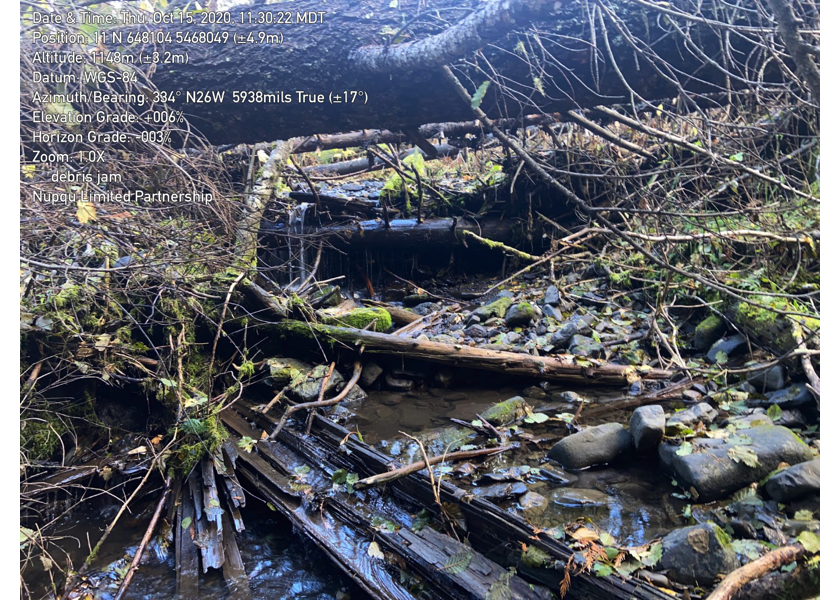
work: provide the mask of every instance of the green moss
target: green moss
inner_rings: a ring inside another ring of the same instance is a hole
[[[524,417],[527,413],[526,409],[527,404],[521,396],[516,396],[509,399],[491,406],[481,413],[481,416],[493,425],[504,425],[512,422],[519,418]]]
[[[204,456],[211,455],[228,439],[229,435],[218,416],[213,415],[202,420],[188,419],[183,425],[184,441],[178,448],[170,465],[170,470],[179,472],[185,475],[189,474]]]
[[[47,421],[35,420],[27,420],[23,422],[20,435],[20,444],[22,449],[27,455],[30,460],[49,460],[60,445],[60,435],[66,431],[66,427],[61,422],[47,417]]]
[[[384,309],[379,307],[370,307],[368,308],[358,308],[344,314],[336,316],[324,316],[323,320],[327,324],[350,327],[358,329],[366,329],[371,323],[375,323],[374,331],[383,332],[389,330],[392,325],[391,315]]]
[[[732,542],[731,538],[722,528],[717,525],[713,524],[715,534],[716,538],[721,546],[726,549],[732,549]]]

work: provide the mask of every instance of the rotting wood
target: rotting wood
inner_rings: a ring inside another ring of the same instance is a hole
[[[440,498],[442,502],[458,505],[466,520],[472,550],[505,566],[515,566],[519,560],[522,544],[534,545],[565,566],[573,552],[558,540],[533,528],[519,516],[508,512],[443,480],[440,484]],[[290,472],[296,463],[289,453],[301,457],[307,464],[330,470],[340,468],[366,477],[393,469],[393,460],[354,438],[349,430],[317,414],[314,418],[312,434],[306,438],[288,427],[279,434],[277,442],[259,442],[256,447],[278,468]],[[597,577],[589,573],[581,573],[573,576],[571,597],[593,600],[665,600],[671,597],[636,578]],[[435,496],[426,477],[418,473],[411,473],[389,483],[389,501],[384,503],[381,490],[371,488],[357,493],[355,505],[363,502],[395,510],[401,502],[413,508],[412,513],[423,507],[435,512]],[[244,403],[222,414],[222,420],[238,434],[256,438],[260,436],[259,428],[272,428],[272,421],[266,415],[256,414],[257,430],[253,429],[238,412],[254,418]],[[563,570],[543,569],[520,569],[520,576],[556,589],[563,576]],[[323,512],[344,510],[345,505],[331,497],[322,507]],[[279,472],[268,470],[265,477],[282,478]],[[371,531],[369,520],[357,525]],[[529,592],[526,598],[534,598],[533,592]],[[380,538],[390,541],[386,533]]]
[[[318,473],[311,485],[315,495],[322,499],[307,512],[305,504],[295,510],[295,517],[305,516],[311,518],[313,513],[322,517],[313,524],[322,528],[326,525],[339,530],[342,524],[351,527],[364,541],[356,541],[355,553],[343,555],[342,569],[356,573],[358,577],[369,577],[368,563],[381,564],[381,559],[369,556],[369,541],[372,537],[381,549],[398,557],[398,564],[405,564],[409,572],[426,580],[426,587],[434,590],[441,600],[478,600],[485,597],[486,590],[506,572],[504,568],[457,541],[427,527],[419,531],[413,531],[408,512],[392,505],[392,512],[384,512],[371,500],[379,497],[378,493],[365,492],[365,496],[340,492],[324,496],[319,493],[332,486],[328,475],[336,470],[329,457],[322,456],[317,462],[305,461],[318,467]],[[273,481],[274,495],[279,499],[284,493],[301,495],[304,504],[308,495],[305,491],[293,492],[286,477],[276,471],[293,472],[294,465],[306,457],[286,445],[263,441],[256,445],[256,452],[242,455],[242,460],[251,463],[266,482]],[[523,600],[550,597],[547,590],[534,589],[519,577],[512,577],[510,583],[511,598]],[[239,416],[227,413],[222,417],[236,435],[254,436],[259,434]],[[453,557],[471,554],[468,566],[462,570],[446,568]],[[372,530],[371,523],[378,521],[400,524],[393,532]],[[311,531],[311,536],[320,547],[329,532]],[[382,584],[380,580],[368,581],[367,586]],[[343,548],[322,548],[330,553]],[[401,578],[401,574],[395,571],[394,578]],[[270,486],[263,485],[261,492]]]
[[[233,600],[250,600],[251,594],[249,581],[234,534],[234,530],[230,518],[227,514],[222,514],[224,556],[225,560],[222,569],[228,592],[228,599]]]
[[[198,598],[199,559],[197,546],[193,543],[196,533],[196,516],[194,504],[189,496],[189,483],[183,486],[177,500],[177,517],[173,526],[175,534],[176,597],[191,598]],[[191,477],[195,477],[194,473]]]
[[[422,461],[418,461],[397,469],[376,475],[360,480],[354,484],[354,488],[359,490],[389,482],[409,474],[421,471],[431,466],[444,462],[451,462],[480,457],[492,456],[510,449],[512,446],[502,446],[502,447],[456,452],[432,457]]]
[[[661,369],[638,369],[631,366],[597,362],[593,359],[587,359],[586,366],[579,364],[573,356],[536,356],[483,348],[476,348],[458,344],[453,345],[436,342],[408,339],[392,335],[355,329],[285,320],[265,327],[273,327],[280,335],[310,338],[316,336],[327,342],[331,340],[349,345],[364,345],[367,352],[390,354],[453,366],[501,372],[511,375],[534,377],[546,380],[621,386],[628,384],[628,377],[638,377],[645,380],[660,380],[669,378],[674,372]]]

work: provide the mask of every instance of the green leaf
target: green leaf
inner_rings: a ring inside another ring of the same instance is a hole
[[[730,448],[727,454],[730,459],[737,463],[741,463],[752,468],[755,468],[759,466],[758,456],[754,450],[746,446],[734,446]]]
[[[795,512],[794,519],[796,520],[809,521],[813,520],[814,516],[812,511],[803,509]]]
[[[774,422],[780,419],[782,414],[782,409],[778,404],[774,404],[768,408],[766,412],[767,416],[771,418]]]
[[[173,388],[177,387],[177,383],[173,380],[165,378],[163,378],[159,380],[164,386]]]
[[[524,423],[534,423],[538,424],[543,423],[549,420],[549,416],[543,413],[532,413],[524,418]]]
[[[593,566],[593,571],[597,577],[607,577],[613,573],[613,568],[608,565],[600,563],[595,563]]]
[[[615,544],[615,540],[612,535],[607,532],[601,532],[599,538],[602,545],[607,546],[611,546]]]
[[[744,154],[743,152],[739,152],[735,154],[734,154],[729,157],[732,161],[738,162],[742,162],[744,158]]]
[[[512,596],[509,584],[509,581],[515,572],[515,570],[511,570],[501,575],[491,586],[485,596],[485,600],[510,600]]]
[[[470,105],[472,109],[477,109],[480,105],[490,85],[490,81],[484,81],[478,88],[472,97]]]
[[[249,453],[252,451],[257,442],[258,441],[248,436],[244,436],[237,442],[237,446],[242,449]]]
[[[521,559],[526,566],[534,568],[539,568],[547,565],[551,562],[551,558],[548,554],[532,545],[528,547],[526,551],[522,552]]]
[[[677,456],[685,456],[690,455],[692,451],[692,447],[691,443],[686,441],[681,444],[679,449],[675,452]]]
[[[616,571],[621,575],[625,577],[629,577],[631,575],[636,571],[642,568],[644,565],[640,562],[634,558],[632,558],[622,561],[621,565],[615,567]]]
[[[756,540],[742,540],[738,539],[731,542],[732,547],[735,552],[746,556],[751,560],[757,560],[761,555],[762,543]]]
[[[192,518],[188,516],[182,519],[181,524],[181,528],[185,530],[189,528],[189,527],[192,522]]]
[[[649,551],[647,556],[643,556],[641,560],[643,564],[649,567],[653,567],[661,560],[663,552],[662,542],[656,542],[649,547]]]
[[[268,502],[266,502],[266,506],[271,510],[276,512],[276,507],[274,507],[272,503]]]
[[[752,438],[747,435],[743,434],[734,434],[729,437],[728,441],[730,444],[738,446],[749,445],[753,444]]]
[[[22,547],[35,540],[37,536],[37,532],[31,529],[20,526],[20,543]]]
[[[719,350],[715,355],[715,362],[718,364],[725,364],[728,360],[729,358],[727,353],[721,350]]]
[[[300,465],[294,469],[295,474],[302,476],[308,474],[311,470],[309,466],[307,465]]]
[[[469,550],[465,550],[450,557],[445,564],[442,570],[448,574],[459,574],[466,570],[473,558],[474,554]]]
[[[345,483],[347,478],[347,474],[346,470],[342,469],[336,469],[332,474],[331,479],[332,483],[340,485]]]
[[[820,536],[811,531],[804,531],[796,538],[805,548],[809,552],[815,553],[820,551]]]
[[[357,473],[348,473],[346,477],[345,484],[346,489],[347,493],[351,494],[355,491],[353,486],[358,482],[360,478]]]

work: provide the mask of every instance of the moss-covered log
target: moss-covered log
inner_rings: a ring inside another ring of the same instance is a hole
[[[510,375],[531,377],[548,380],[593,384],[622,386],[637,378],[656,380],[666,379],[673,375],[671,371],[660,369],[640,369],[630,366],[597,362],[588,358],[585,366],[577,363],[574,356],[539,356],[412,339],[356,329],[317,324],[309,324],[291,320],[285,320],[271,326],[282,336],[298,338],[311,338],[315,335],[322,342],[340,342],[344,344],[364,346],[366,352],[390,354],[460,367],[501,372]]]
[[[754,297],[753,299],[766,305],[776,310],[768,310],[742,302],[733,304],[726,315],[759,345],[768,349],[777,354],[782,354],[796,349],[799,344],[793,331],[792,319],[802,328],[803,337],[808,340],[806,345],[811,348],[820,349],[820,319],[797,316],[786,316],[776,311],[793,312],[800,312],[786,300],[781,298],[772,298]]]

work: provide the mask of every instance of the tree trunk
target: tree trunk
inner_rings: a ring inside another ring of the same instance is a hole
[[[162,90],[179,93],[171,103],[188,114],[192,123],[215,144],[262,141],[367,128],[403,130],[434,122],[472,119],[472,113],[441,74],[439,66],[480,49],[497,74],[525,105],[525,113],[565,111],[598,104],[669,98],[679,95],[676,82],[691,93],[714,92],[738,84],[695,52],[686,52],[684,34],[675,28],[680,19],[668,18],[631,0],[610,2],[610,14],[585,1],[539,2],[534,0],[473,2],[476,11],[462,10],[463,0],[427,0],[425,16],[435,13],[450,23],[448,29],[432,29],[409,8],[389,9],[379,0],[332,2],[323,16],[323,23],[266,25],[247,22],[270,7],[250,7],[231,10],[232,24],[154,26],[173,40],[155,49],[173,56],[190,56],[187,64],[159,65],[151,80]],[[493,118],[522,116],[517,105],[492,85],[481,106]],[[176,40],[176,33],[227,35],[229,40],[259,40],[261,35],[283,33],[282,43],[187,43]],[[719,52],[719,30],[692,22],[692,42],[710,56]],[[657,73],[663,67],[638,56],[617,23],[632,37],[635,47],[647,46],[669,62],[669,79]],[[731,37],[729,52],[745,55],[756,52],[757,40],[746,34]],[[291,18],[328,8],[316,0],[294,2]],[[460,78],[471,91],[489,76],[470,67],[463,70]],[[408,22],[402,36],[414,36],[414,40],[385,47],[389,38]],[[672,4],[693,13],[714,9],[681,0]],[[533,21],[530,37],[508,31]],[[235,98],[234,92],[260,92],[262,97]],[[270,15],[286,19],[286,11],[269,10]],[[526,51],[526,47],[540,54],[540,63]],[[765,82],[772,74],[772,63],[764,73]],[[218,91],[220,97],[194,93]],[[735,14],[750,16],[746,9]]]
[[[368,353],[383,353],[453,366],[492,371],[553,381],[561,381],[585,384],[612,385],[624,386],[634,377],[649,380],[661,380],[669,378],[673,372],[661,369],[637,370],[630,366],[597,362],[588,358],[585,366],[578,364],[573,356],[538,356],[481,348],[410,339],[387,334],[349,328],[287,320],[274,325],[280,335],[304,338],[319,336],[326,340],[336,340],[348,344],[363,345]]]

